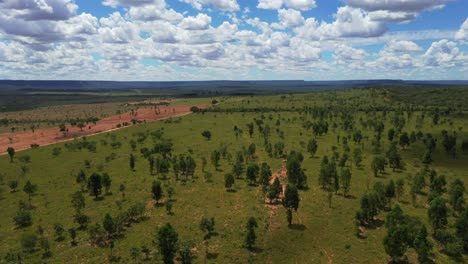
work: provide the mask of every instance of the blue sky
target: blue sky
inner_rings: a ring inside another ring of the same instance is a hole
[[[340,1],[320,0],[78,0],[2,0],[0,4],[0,79],[82,79],[105,80],[201,80],[221,79],[240,80],[275,79],[335,80],[350,79],[468,79],[468,2],[464,0],[344,0]]]

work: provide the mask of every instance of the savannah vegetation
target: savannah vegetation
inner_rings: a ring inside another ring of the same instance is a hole
[[[174,263],[460,263],[468,260],[468,211],[466,201],[468,158],[467,105],[460,102],[458,90],[445,90],[441,94],[446,100],[433,99],[433,90],[419,90],[415,99],[404,87],[257,96],[220,96],[211,109],[193,109],[193,115],[143,124],[112,132],[18,152],[11,150],[0,158],[0,202],[2,210],[0,221],[0,256],[5,262],[60,263],[69,262]]]

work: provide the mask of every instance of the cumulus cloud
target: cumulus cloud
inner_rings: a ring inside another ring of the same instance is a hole
[[[421,51],[422,49],[420,46],[415,43],[411,41],[403,41],[405,40],[400,41],[396,40],[392,40],[385,46],[384,50],[388,52],[414,52]]]
[[[165,6],[165,1],[163,0],[104,0],[103,3],[103,5],[114,7],[114,8],[118,6],[142,6],[151,4],[154,5]]]
[[[387,30],[385,23],[371,20],[367,12],[360,9],[345,6],[339,8],[336,14],[336,19],[334,22],[330,23],[323,22],[319,24],[314,18],[307,19],[304,25],[296,30],[297,34],[302,37],[310,39],[322,39],[345,38],[364,38],[377,37],[383,35]]]
[[[284,5],[290,8],[292,8],[298,10],[309,10],[316,7],[316,1],[314,0],[259,0],[257,7],[257,8],[264,9],[279,9]]]
[[[236,0],[180,0],[180,1],[187,3],[191,5],[195,8],[199,10],[201,10],[202,9],[204,5],[211,5],[219,9],[229,11],[237,11],[241,8],[240,7]]]
[[[365,50],[353,48],[346,45],[339,45],[339,46],[335,48],[335,51],[333,56],[337,64],[346,64],[352,62],[359,62],[365,59],[368,55],[368,54]]]
[[[304,18],[301,13],[302,12],[292,9],[280,9],[279,11],[278,9],[278,14],[279,24],[273,24],[271,25],[277,28],[280,29],[291,27],[295,27],[299,26],[304,23]]]
[[[196,17],[192,16],[187,17],[183,19],[179,25],[183,28],[189,30],[203,30],[207,29],[210,25],[212,20],[211,17],[205,14],[198,14]]]
[[[346,4],[352,7],[359,8],[369,11],[374,11],[383,10],[395,12],[419,12],[430,9],[438,8],[442,7],[452,0],[393,0],[389,1],[381,0],[343,0]]]
[[[468,59],[460,51],[456,43],[445,39],[432,43],[431,47],[427,50],[423,56],[424,63],[428,66],[435,67],[441,66],[450,67],[454,66],[461,63],[462,59]]]
[[[459,40],[468,40],[468,17],[464,22],[459,30],[455,35],[455,38]]]

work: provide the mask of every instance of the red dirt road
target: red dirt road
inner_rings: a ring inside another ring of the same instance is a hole
[[[141,108],[135,111],[102,119],[95,124],[93,123],[89,123],[84,127],[82,131],[78,127],[67,124],[68,133],[65,135],[58,127],[39,129],[34,132],[30,131],[0,134],[0,155],[5,154],[8,147],[12,147],[17,151],[28,149],[31,147],[31,144],[37,144],[43,146],[71,140],[78,137],[93,135],[117,129],[117,124],[127,123],[132,124],[132,120],[137,120],[143,122],[149,122],[186,115],[191,113],[190,108],[192,106],[161,106],[155,107],[149,107]],[[209,105],[198,105],[197,108],[207,108]]]

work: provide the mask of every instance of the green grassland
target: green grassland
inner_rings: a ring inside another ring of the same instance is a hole
[[[387,263],[390,259],[386,253],[382,242],[386,232],[385,226],[381,225],[364,230],[365,239],[354,236],[354,216],[359,207],[359,197],[379,181],[386,183],[391,179],[405,178],[407,182],[422,168],[421,157],[425,147],[420,140],[401,152],[406,170],[393,172],[389,167],[381,177],[374,177],[370,164],[373,157],[371,142],[374,132],[372,128],[362,126],[359,120],[377,119],[385,122],[381,153],[385,153],[389,145],[385,132],[392,127],[390,123],[391,110],[384,117],[383,112],[369,109],[404,109],[408,103],[399,102],[395,96],[389,99],[383,90],[366,89],[349,91],[286,95],[220,98],[220,104],[210,112],[194,114],[181,118],[136,126],[87,138],[98,143],[95,153],[87,150],[68,151],[64,143],[28,150],[16,154],[15,162],[11,163],[8,156],[0,156],[1,191],[0,196],[0,258],[11,252],[21,252],[20,238],[23,233],[35,232],[40,224],[51,242],[52,257],[43,259],[41,250],[28,254],[21,253],[27,263],[103,263],[108,261],[110,248],[90,245],[87,231],[78,231],[78,245],[71,247],[69,235],[63,242],[54,241],[53,224],[62,223],[66,229],[78,226],[73,221],[74,210],[71,205],[71,194],[81,189],[74,179],[81,168],[89,175],[94,172],[107,172],[112,178],[111,194],[98,201],[87,195],[85,212],[91,219],[91,223],[101,223],[106,213],[114,216],[137,202],[144,202],[146,219],[127,227],[122,238],[115,240],[114,255],[119,256],[121,264],[132,262],[130,251],[132,247],[148,246],[152,251],[149,262],[158,264],[161,258],[154,244],[158,228],[168,222],[172,224],[182,240],[192,240],[195,246],[194,263],[205,263],[203,235],[199,227],[201,217],[215,217],[217,235],[210,240],[208,263],[334,263]],[[255,142],[257,147],[255,163],[267,162],[274,172],[282,167],[282,158],[269,157],[264,148],[263,139],[256,128],[251,138],[246,126],[255,120],[261,120],[272,128],[270,143],[285,142],[285,154],[293,150],[302,152],[305,158],[302,164],[308,179],[308,189],[300,191],[300,206],[293,218],[293,226],[287,227],[286,210],[281,206],[274,208],[266,207],[260,186],[251,186],[244,180],[235,179],[234,192],[227,192],[224,186],[224,174],[231,171],[235,153]],[[343,131],[340,117],[344,110],[353,114],[355,128],[362,131],[364,138],[360,145],[349,140],[351,150],[359,146],[363,151],[363,165],[357,167],[348,162],[352,175],[350,197],[346,198],[340,192],[332,197],[332,208],[328,206],[328,193],[318,186],[318,177],[321,159],[326,155],[331,156],[333,145],[343,154],[343,144],[337,142],[337,134],[342,137],[352,135],[352,131]],[[433,125],[429,116],[422,123],[415,120],[423,112],[417,111],[407,118],[403,131],[431,133],[439,139],[431,167],[447,177],[449,183],[459,177],[468,187],[468,156],[461,153],[455,158],[445,152],[440,144],[441,130],[457,131],[458,150],[463,139],[468,139],[468,119],[458,115],[442,116],[439,125]],[[143,134],[147,135],[159,129],[164,130],[164,137],[174,142],[173,155],[190,153],[197,162],[195,177],[184,184],[175,180],[171,170],[167,179],[149,175],[148,161],[138,151],[144,147],[152,148],[154,143],[150,136],[138,145],[134,152],[128,142]],[[305,107],[324,107],[335,116],[324,117],[331,126],[327,134],[317,137],[318,150],[314,158],[306,152],[306,144],[315,134],[302,126],[305,121],[317,121],[309,113],[299,110]],[[38,193],[32,197],[33,226],[20,229],[15,228],[13,220],[20,200],[27,201],[29,197],[21,190],[27,179],[38,185]],[[158,178],[163,182],[163,191],[170,186],[175,188],[173,215],[168,215],[164,207],[154,207],[151,195],[151,182]],[[406,191],[400,202],[392,202],[400,205],[405,213],[418,217],[431,230],[427,215],[426,197],[419,194],[416,207],[412,205],[407,184]],[[252,216],[258,221],[256,250],[250,251],[243,247],[247,220]],[[223,159],[218,171],[209,163],[211,152],[225,145],[233,160]],[[435,263],[455,263],[468,258],[454,259],[444,254],[434,240],[433,259]],[[202,156],[209,160],[206,168],[213,176],[211,181],[206,180],[202,171]],[[19,181],[19,191],[11,193],[7,183],[15,179]],[[129,156],[132,152],[137,157],[135,172],[129,168]],[[417,263],[415,251],[409,250],[407,255],[411,263]],[[200,134],[205,130],[211,130],[212,140],[204,139]],[[126,186],[126,196],[123,200],[118,188],[121,183]],[[112,148],[109,143],[116,140],[122,143],[121,148]],[[19,157],[27,155],[32,159],[29,163],[19,161]],[[453,229],[454,217],[449,212],[449,229]],[[51,151],[57,147],[61,148],[61,154],[55,157]],[[244,132],[236,137],[233,126],[241,128]],[[91,160],[91,168],[85,168],[84,160]],[[380,212],[378,219],[385,219],[386,212]],[[20,172],[23,165],[29,169],[27,173]],[[116,159],[105,161],[114,152]],[[138,257],[138,263],[146,263],[143,257]],[[337,128],[332,128],[331,123],[337,123]],[[427,194],[430,188],[426,187],[423,192]]]

